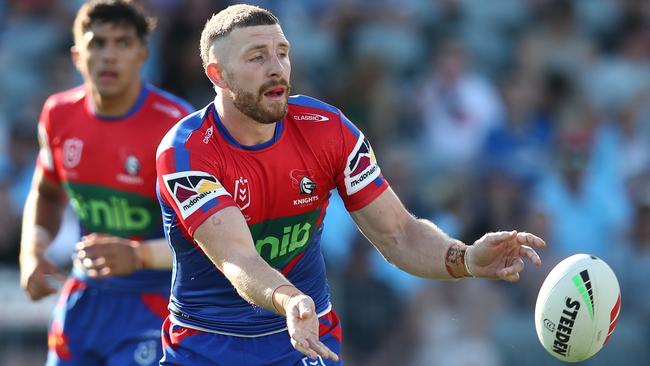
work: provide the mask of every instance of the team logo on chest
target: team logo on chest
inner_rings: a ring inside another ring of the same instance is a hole
[[[235,181],[234,193],[235,197],[235,201],[241,210],[243,210],[250,206],[251,198],[249,183],[248,178],[241,177]]]
[[[135,184],[140,185],[144,183],[144,179],[139,175],[142,165],[138,158],[132,154],[128,154],[124,160],[124,170],[127,174],[122,173],[124,172],[119,172],[116,177],[117,180],[123,183],[132,185]]]
[[[76,167],[79,163],[81,158],[83,147],[83,141],[77,138],[69,138],[64,141],[63,146],[63,162],[64,166],[70,169]]]
[[[141,168],[141,164],[135,156],[131,155],[126,158],[125,163],[125,169],[128,174],[134,176],[138,174]]]
[[[300,193],[303,194],[311,195],[315,189],[316,188],[316,184],[307,176],[306,176],[301,179],[300,184]]]
[[[293,202],[294,206],[306,206],[316,202],[319,200],[319,196],[315,194],[317,186],[311,177],[315,176],[314,175],[313,171],[309,169],[305,170],[295,169],[289,172],[292,188],[298,191],[300,195],[306,195],[310,197],[302,197],[298,199],[294,199]]]

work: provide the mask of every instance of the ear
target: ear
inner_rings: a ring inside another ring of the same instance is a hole
[[[80,69],[79,61],[80,59],[79,51],[76,46],[73,45],[70,49],[70,53],[71,57],[73,63],[77,69]]]
[[[214,62],[210,62],[206,67],[205,72],[209,80],[216,86],[222,89],[229,89],[228,83],[224,76],[224,73],[221,65]]]
[[[139,58],[142,66],[143,65],[145,64],[148,57],[149,51],[148,47],[144,46],[140,48],[139,54]]]

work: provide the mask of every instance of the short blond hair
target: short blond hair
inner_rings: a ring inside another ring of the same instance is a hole
[[[200,54],[204,68],[209,63],[210,49],[215,41],[228,35],[236,28],[263,25],[270,25],[279,24],[278,18],[269,11],[260,7],[244,4],[239,4],[230,6],[215,14],[207,21],[202,32],[200,42]]]

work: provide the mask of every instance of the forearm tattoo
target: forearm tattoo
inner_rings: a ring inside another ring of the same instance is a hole
[[[445,262],[446,268],[449,273],[452,277],[457,278],[463,277],[463,270],[465,267],[465,256],[466,246],[458,243],[453,243],[446,253]]]

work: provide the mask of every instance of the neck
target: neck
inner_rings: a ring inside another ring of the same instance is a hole
[[[142,80],[131,84],[125,92],[112,96],[102,96],[97,89],[92,87],[90,88],[95,111],[98,114],[105,116],[119,116],[124,115],[129,112],[138,99],[140,95],[142,87]]]
[[[240,144],[244,146],[252,146],[264,143],[272,139],[275,133],[276,123],[267,124],[261,123],[249,117],[236,108],[231,99],[223,96],[223,92],[220,91],[214,101],[217,112],[222,123],[234,139]]]

